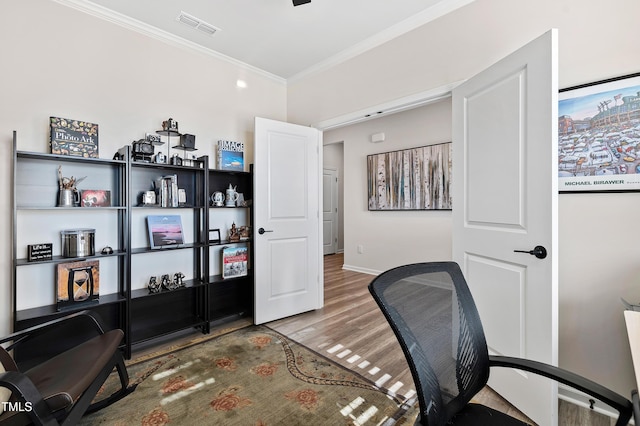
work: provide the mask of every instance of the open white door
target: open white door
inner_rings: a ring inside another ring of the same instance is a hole
[[[460,265],[469,284],[484,326],[490,353],[527,358],[557,365],[558,312],[557,243],[557,93],[557,30],[552,30],[464,83],[453,90],[453,257]],[[557,425],[557,386],[555,382],[512,369],[492,368],[489,385],[540,425]],[[536,257],[538,245],[545,248],[546,256]],[[522,253],[515,250],[531,251],[535,254]]]
[[[337,169],[325,168],[323,170],[323,254],[325,255],[338,253],[338,199]]]
[[[260,324],[322,307],[323,301],[322,224],[320,215],[322,190],[322,160],[321,155],[322,133],[316,129],[262,118],[255,118],[254,172],[254,228],[255,260],[254,323]]]

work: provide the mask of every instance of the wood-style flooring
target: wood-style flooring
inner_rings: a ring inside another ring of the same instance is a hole
[[[405,358],[389,325],[366,288],[374,276],[342,269],[344,255],[337,254],[324,257],[324,308],[272,322],[265,325],[293,340],[374,382],[385,389],[407,399],[415,398],[415,388]],[[560,400],[559,409],[559,426],[612,426],[615,422],[608,417]],[[526,417],[487,386],[475,399],[479,402],[531,423]],[[147,348],[138,348],[133,355],[137,358],[202,336],[194,331],[179,338],[174,337],[165,342],[157,342]],[[230,323],[226,323],[214,328],[212,334],[246,326],[253,321],[249,318],[242,318]]]
[[[342,269],[343,263],[343,254],[335,254],[324,257],[324,308],[272,322],[266,325],[293,340],[374,382],[379,386],[408,399],[415,396],[415,389],[405,358],[391,329],[369,292],[367,286],[375,276]],[[559,425],[607,426],[615,423],[608,417],[560,400]],[[475,399],[479,402],[530,423],[534,423],[487,386]]]

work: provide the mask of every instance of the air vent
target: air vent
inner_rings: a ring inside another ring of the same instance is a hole
[[[199,30],[208,35],[213,35],[216,31],[220,31],[220,29],[216,27],[182,11],[176,20],[192,28]]]

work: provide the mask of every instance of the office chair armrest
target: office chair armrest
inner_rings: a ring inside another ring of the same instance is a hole
[[[583,392],[605,403],[618,411],[620,416],[617,424],[622,424],[626,425],[632,414],[632,403],[626,398],[597,383],[577,374],[545,363],[519,358],[489,355],[490,366],[504,367],[513,368],[529,372],[549,378]]]
[[[40,324],[21,330],[0,338],[0,343],[14,342],[5,349],[9,351],[22,342],[26,341],[44,334],[51,330],[53,326],[60,325],[64,326],[67,323],[71,323],[81,321],[89,328],[94,330],[97,335],[104,334],[104,330],[100,324],[100,320],[96,313],[84,310]]]
[[[8,371],[0,374],[0,386],[8,388],[13,393],[10,402],[19,402],[18,409],[23,410],[25,415],[28,415],[32,422],[36,425],[42,425],[51,426],[59,424],[51,413],[47,403],[43,400],[42,396],[31,380],[26,376],[19,372],[13,371]],[[4,411],[12,411],[6,409]]]

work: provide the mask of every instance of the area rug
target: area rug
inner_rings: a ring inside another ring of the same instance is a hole
[[[401,419],[406,407],[374,386],[371,382],[264,326],[250,326],[174,351],[127,364],[131,381],[138,384],[137,389],[122,400],[98,412],[84,417],[81,425],[109,424],[114,425],[221,425],[255,426],[288,425],[385,425],[406,423]],[[110,378],[100,393],[108,396],[117,384],[115,378]]]

